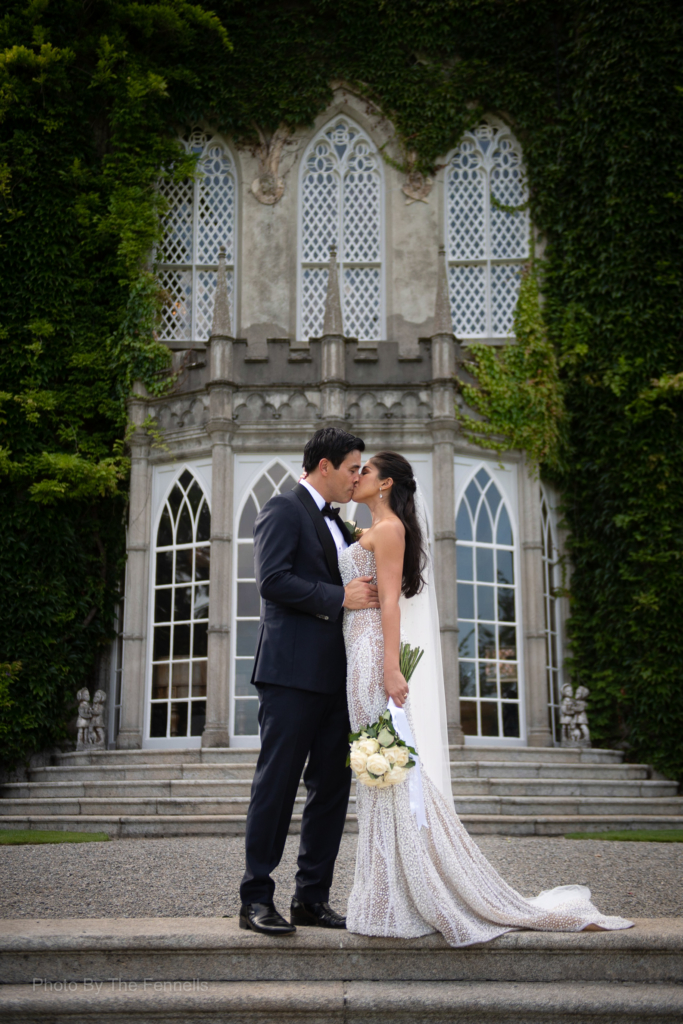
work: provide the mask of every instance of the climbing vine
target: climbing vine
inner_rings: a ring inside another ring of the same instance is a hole
[[[178,0],[6,0],[0,22],[0,327],[2,583],[0,659],[22,663],[8,685],[8,760],[62,737],[71,693],[92,678],[98,650],[108,642],[121,573],[127,479],[125,401],[137,377],[153,392],[164,386],[167,352],[153,337],[160,297],[147,259],[161,233],[163,205],[154,186],[160,172],[182,179],[195,172],[175,141],[177,131],[202,120],[249,146],[282,125],[295,132],[327,107],[333,81],[343,81],[393,125],[396,140],[385,155],[415,172],[431,174],[461,137],[488,110],[509,121],[525,149],[532,219],[547,246],[524,283],[516,321],[517,342],[499,354],[474,348],[462,428],[495,447],[524,446],[563,490],[571,548],[571,672],[591,689],[591,722],[598,743],[622,742],[633,757],[650,759],[670,774],[683,773],[683,643],[674,626],[683,613],[680,574],[683,545],[683,434],[680,429],[683,313],[681,302],[681,17],[674,0],[284,0],[216,0],[206,5]]]

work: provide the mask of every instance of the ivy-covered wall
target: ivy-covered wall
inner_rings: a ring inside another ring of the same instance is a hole
[[[494,435],[531,450],[563,489],[571,541],[572,672],[592,689],[592,727],[598,743],[626,742],[633,757],[651,760],[671,775],[683,775],[683,662],[681,562],[683,547],[683,442],[681,428],[681,206],[682,18],[674,0],[303,0],[206,3],[55,0],[7,0],[0,26],[0,117],[1,267],[2,520],[0,660],[22,664],[6,676],[3,742],[10,760],[59,738],[71,694],[90,677],[98,647],[107,640],[122,562],[126,483],[124,400],[136,376],[153,388],[164,387],[164,351],[152,338],[158,297],[147,262],[161,212],[153,187],[160,168],[181,176],[192,172],[173,142],[174,129],[201,117],[246,144],[261,130],[307,125],[329,102],[331,80],[347,80],[387,116],[397,132],[391,158],[419,170],[430,171],[486,110],[509,119],[525,148],[533,218],[547,245],[527,279],[519,314],[522,344],[500,362],[475,351],[474,371],[483,390],[466,398],[487,411]]]

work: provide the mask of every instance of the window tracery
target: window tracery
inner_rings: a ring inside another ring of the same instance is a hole
[[[529,216],[526,208],[510,212],[497,207],[491,196],[504,207],[520,207],[527,201],[527,195],[521,148],[507,128],[498,128],[487,122],[465,134],[457,150],[450,157],[446,174],[446,228],[449,286],[454,334],[464,340],[505,338],[510,333],[519,290],[521,269],[529,254]]]
[[[210,333],[220,246],[225,246],[227,276],[231,309],[233,315],[235,220],[235,172],[232,159],[226,148],[214,137],[196,129],[183,144],[188,152],[200,154],[197,179],[180,183],[164,180],[159,183],[159,191],[170,203],[165,223],[165,238],[157,254],[157,275],[167,297],[162,312],[161,340],[169,342],[206,341]]]
[[[347,118],[338,117],[321,132],[304,158],[301,182],[301,217],[300,238],[301,260],[299,294],[299,337],[305,340],[320,336],[322,331],[330,245],[336,245],[339,253],[342,309],[345,335],[363,340],[380,340],[383,329],[382,216],[381,207],[382,178],[379,157],[373,145],[358,127]]]

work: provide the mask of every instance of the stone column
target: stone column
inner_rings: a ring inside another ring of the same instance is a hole
[[[136,382],[128,407],[130,420],[135,429],[130,439],[131,465],[124,616],[123,643],[122,703],[120,727],[116,743],[119,749],[138,749],[142,747],[146,662],[146,641],[148,606],[149,548],[151,505],[151,468],[149,464],[149,435],[142,425],[147,415],[146,393],[143,384]]]
[[[345,426],[345,346],[339,286],[338,267],[335,246],[331,246],[321,348],[321,375],[322,381],[321,404],[321,416],[325,425]]]
[[[545,614],[543,596],[542,533],[540,484],[526,458],[520,472],[520,509],[522,608],[525,646],[524,651],[526,714],[527,726],[527,745],[532,746],[551,746],[553,742],[548,719],[548,700],[546,670]]]
[[[457,422],[455,416],[455,376],[457,360],[456,342],[453,333],[446,273],[445,250],[441,248],[439,258],[434,333],[431,339],[432,363],[432,423],[434,474],[434,505],[433,514],[435,582],[439,612],[448,722],[449,743],[464,743],[460,720],[458,657],[454,461],[454,448],[457,431]]]
[[[210,407],[206,429],[211,439],[212,455],[211,560],[208,641],[207,717],[201,741],[202,747],[229,747],[229,704],[232,555],[233,481],[232,437],[234,429],[233,418],[233,343],[225,264],[225,250],[221,247],[212,328],[208,347],[210,371],[208,384]]]

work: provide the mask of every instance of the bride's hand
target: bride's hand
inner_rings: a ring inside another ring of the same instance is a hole
[[[402,707],[408,695],[408,685],[400,670],[397,668],[392,670],[385,669],[384,674],[384,686],[386,695],[388,699],[393,699],[394,703],[397,707]]]

